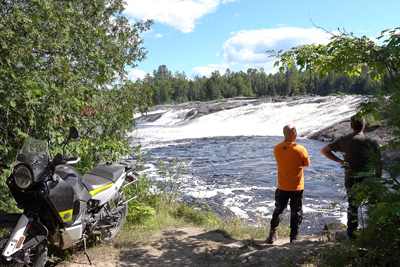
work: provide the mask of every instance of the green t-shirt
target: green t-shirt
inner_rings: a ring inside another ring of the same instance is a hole
[[[379,145],[377,141],[363,134],[356,133],[352,133],[341,137],[336,140],[328,146],[334,151],[343,153],[344,161],[349,164],[350,172],[354,175],[360,172],[367,172],[377,167],[378,166],[374,166],[374,162],[381,156]]]

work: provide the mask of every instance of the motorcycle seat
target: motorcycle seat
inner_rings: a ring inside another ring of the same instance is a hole
[[[90,192],[105,187],[114,183],[120,178],[125,168],[123,165],[117,164],[106,165],[97,167],[87,172],[82,178],[83,183]]]

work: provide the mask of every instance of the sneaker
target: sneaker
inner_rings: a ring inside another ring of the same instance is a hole
[[[265,242],[269,244],[273,244],[278,238],[278,233],[277,229],[271,229],[269,235],[269,236],[266,240]]]

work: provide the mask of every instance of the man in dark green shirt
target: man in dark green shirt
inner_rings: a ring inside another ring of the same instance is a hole
[[[341,137],[324,147],[321,151],[321,153],[331,160],[340,163],[345,170],[345,186],[347,190],[364,179],[360,174],[374,170],[376,176],[380,177],[382,174],[380,145],[375,140],[365,135],[364,136],[365,121],[364,117],[360,117],[352,116],[350,125],[353,133]],[[347,214],[347,229],[349,238],[354,238],[354,232],[358,226],[358,207],[354,202],[354,198],[350,197],[348,199],[349,206]],[[343,155],[343,159],[341,159],[331,152],[341,152]]]

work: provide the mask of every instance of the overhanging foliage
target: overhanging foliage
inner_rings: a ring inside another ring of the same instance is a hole
[[[144,112],[151,104],[151,91],[145,87],[137,88],[127,77],[126,66],[135,67],[146,55],[140,33],[149,29],[152,21],[131,23],[122,13],[124,9],[124,2],[120,0],[74,0],[70,1],[36,0],[31,1],[15,0],[0,0],[0,175],[4,173],[14,158],[24,139],[28,136],[41,139],[51,139],[53,152],[58,152],[70,125],[74,125],[79,129],[81,138],[71,149],[70,154],[79,155],[82,159],[79,169],[83,171],[95,165],[101,160],[116,160],[124,155],[135,153],[134,149],[130,147],[130,141],[126,132],[132,130],[135,125],[133,112]],[[4,175],[0,181],[4,182]]]

